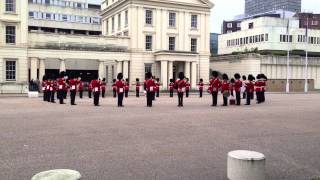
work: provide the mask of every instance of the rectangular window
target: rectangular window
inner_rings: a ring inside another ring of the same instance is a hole
[[[128,25],[128,11],[125,11],[125,27],[129,26]]]
[[[145,64],[145,74],[149,72],[152,72],[152,64]]]
[[[108,36],[109,32],[109,20],[107,20],[106,23],[106,33]]]
[[[191,15],[191,28],[195,28],[196,29],[198,25],[198,15]]]
[[[227,23],[227,28],[232,28],[232,23]]]
[[[248,29],[253,29],[254,27],[254,23],[249,23],[248,25]]]
[[[68,16],[66,15],[62,15],[62,21],[68,21]]]
[[[120,31],[121,27],[121,14],[118,14],[118,28]]]
[[[45,0],[45,4],[48,5],[50,5],[50,0]]]
[[[16,27],[14,26],[6,26],[6,43],[9,44],[15,44],[16,42]]]
[[[268,34],[265,34],[265,41],[268,41]]]
[[[152,49],[152,36],[150,35],[146,35],[146,42],[145,46],[146,44],[146,49],[147,51],[151,51]]]
[[[145,16],[145,23],[148,25],[152,25],[153,14],[152,10],[146,10],[145,13],[146,13]]]
[[[191,41],[191,52],[197,52],[197,39],[196,38],[192,38]]]
[[[50,13],[46,13],[46,18],[47,20],[51,20],[51,14]]]
[[[16,0],[5,0],[5,11],[8,12],[15,12],[15,5],[16,1],[15,3]]]
[[[261,42],[264,42],[264,34],[261,34]]]
[[[34,12],[30,11],[29,14],[29,18],[34,18]]]
[[[169,15],[169,27],[176,27],[176,13],[172,12],[170,12]]]
[[[175,39],[177,38],[173,37],[169,37],[169,50],[171,51],[175,51]]]
[[[16,79],[16,61],[8,60],[6,62],[6,81],[15,81]]]

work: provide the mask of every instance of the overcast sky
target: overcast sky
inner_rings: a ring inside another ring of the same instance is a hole
[[[211,32],[213,32],[220,33],[221,29],[221,24],[224,19],[231,19],[236,15],[243,14],[244,12],[244,1],[246,0],[212,0],[210,1],[214,2],[215,6],[212,10],[211,17]],[[316,13],[320,13],[320,0],[302,0],[302,10],[305,11],[311,11]],[[101,0],[89,0],[89,2],[98,3],[102,2],[101,1]]]

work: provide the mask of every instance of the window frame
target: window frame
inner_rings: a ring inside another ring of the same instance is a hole
[[[16,13],[16,0],[5,0],[5,13]],[[12,2],[9,2],[10,1]]]
[[[171,51],[175,51],[176,49],[176,37],[174,36],[170,36],[168,39],[168,50]],[[173,38],[173,42],[171,41]]]
[[[153,36],[149,34],[148,33],[145,37],[145,50],[148,51],[152,51],[153,47]]]
[[[13,82],[17,81],[17,59],[13,59],[7,58],[5,60],[4,58],[5,66],[5,81],[8,82]],[[15,68],[11,69],[9,68],[8,70],[8,64],[6,64],[10,62],[13,62],[14,63],[13,67]],[[14,77],[12,78],[9,77]],[[13,74],[10,74],[11,73]]]
[[[169,22],[169,27],[174,28],[176,27],[176,21],[177,13],[175,12],[169,12],[169,19],[167,20],[169,20],[168,24]],[[172,15],[174,16],[171,16]]]
[[[145,12],[145,25],[148,26],[152,26],[153,24],[153,11],[150,9],[146,9]]]
[[[196,14],[191,14],[191,28],[194,29],[198,29],[198,15]]]
[[[191,46],[190,51],[193,52],[197,52],[198,50],[197,46],[198,48],[198,39],[196,38],[191,38],[190,44]],[[195,42],[195,44],[192,43]]]
[[[6,44],[8,44],[15,45],[16,43],[16,26],[14,25],[5,25],[5,40]],[[8,34],[8,29],[6,29],[10,27],[13,27],[13,30],[14,34]],[[12,39],[9,38],[13,38],[13,40],[12,42],[7,41],[9,40],[12,40]]]

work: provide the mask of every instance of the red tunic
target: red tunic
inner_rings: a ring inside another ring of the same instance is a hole
[[[129,85],[130,87],[129,82],[125,82],[124,87],[125,91],[129,91]]]
[[[254,83],[251,81],[247,81],[245,82],[246,92],[252,93],[253,91],[254,93]]]
[[[156,84],[155,89],[155,90],[157,93],[160,89],[160,82],[159,82],[154,83]]]
[[[106,90],[106,86],[107,86],[106,82],[102,82],[101,85],[101,90],[104,91]]]
[[[145,90],[148,92],[154,92],[155,90],[156,84],[153,79],[148,79],[150,80],[146,80],[145,83]]]
[[[125,83],[121,80],[117,80],[115,84],[116,84],[117,89],[117,93],[120,94],[120,93],[124,93],[125,87]]]
[[[116,91],[117,89],[116,83],[115,83],[111,85],[113,86],[112,87],[113,91]]]
[[[172,91],[174,90],[174,83],[172,81],[169,85],[169,90]]]
[[[83,82],[82,81],[78,81],[78,91],[83,91],[84,86],[83,88]]]
[[[136,85],[136,91],[140,91],[140,86],[141,86],[140,82],[137,82]]]
[[[48,89],[52,92],[55,92],[56,90],[57,83],[58,82],[54,81],[50,83],[50,89]]]
[[[189,91],[191,86],[190,83],[187,82],[186,85],[186,91]]]
[[[186,82],[183,78],[183,80],[177,80],[175,84],[175,87],[179,93],[184,92],[186,87]]]
[[[242,82],[241,80],[236,80],[234,86],[235,91],[237,92],[241,92],[241,88],[243,83]]]
[[[203,84],[202,82],[198,84],[200,92],[201,91],[203,91],[204,87],[204,82]]]
[[[262,92],[264,87],[264,83],[265,84],[263,80],[259,80],[255,82],[255,91],[258,92]]]
[[[225,91],[229,91],[230,87],[230,83],[227,81],[223,81],[221,85],[221,93],[224,93]]]
[[[92,81],[91,81],[88,86],[88,90],[91,91],[93,90],[92,83]]]
[[[93,92],[100,92],[101,86],[101,85],[100,81],[96,80],[93,80],[91,81],[92,87]]]
[[[42,82],[42,91],[46,91],[46,87],[47,81],[46,80]]]
[[[220,82],[219,78],[214,78],[210,80],[210,90],[211,94],[213,92],[218,92],[220,87],[221,87],[221,80]]]
[[[70,91],[77,91],[77,81],[73,80],[75,79],[70,79],[72,80],[69,80]]]

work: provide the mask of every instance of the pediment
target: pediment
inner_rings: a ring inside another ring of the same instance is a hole
[[[188,4],[192,4],[200,6],[208,6],[208,8],[211,8],[215,5],[210,1],[212,0],[166,0],[172,2],[184,3]]]

